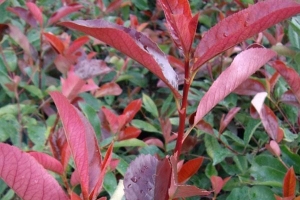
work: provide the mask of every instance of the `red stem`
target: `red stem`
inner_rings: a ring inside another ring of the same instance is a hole
[[[188,94],[191,82],[190,77],[189,60],[189,56],[186,56],[185,63],[185,77],[184,82],[183,93],[182,102],[180,110],[178,110],[179,114],[179,122],[178,135],[175,149],[175,153],[177,153],[177,157],[179,158],[181,151],[185,129],[185,124],[186,114]]]

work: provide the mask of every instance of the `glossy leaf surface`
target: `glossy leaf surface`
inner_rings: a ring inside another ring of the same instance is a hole
[[[209,89],[205,94],[201,100],[198,106],[196,115],[194,121],[194,125],[196,125],[209,111],[229,94],[232,92],[251,75],[272,58],[276,55],[272,50],[257,48],[252,48],[241,53],[236,56],[232,63],[215,81]],[[230,77],[230,79],[227,78]]]
[[[291,167],[287,172],[284,178],[283,189],[283,197],[286,197],[295,196],[296,184],[296,177],[293,167]]]
[[[42,199],[49,200],[53,199],[64,200],[69,199],[63,190],[58,183],[33,157],[26,153],[13,146],[7,145],[9,144],[0,143],[0,176],[6,183],[9,186],[15,191],[18,196],[25,200],[38,200]]]
[[[202,164],[203,160],[203,157],[200,157],[190,160],[184,164],[178,173],[178,183],[181,183],[186,181],[197,172]]]
[[[243,10],[228,17],[221,21],[207,32],[203,37],[196,49],[195,56],[197,59],[193,67],[193,70],[197,70],[199,68],[207,61],[222,52],[250,37],[251,37],[260,32],[279,22],[288,18],[300,12],[300,5],[297,1],[293,0],[288,0],[284,1],[280,0],[269,0],[260,2],[248,7],[248,8]]]
[[[177,90],[177,75],[173,69],[170,65],[165,55],[154,42],[147,37],[141,33],[136,31],[133,29],[128,28],[102,20],[79,20],[71,22],[66,22],[60,23],[69,28],[81,31],[100,40],[113,47],[132,58],[147,68],[167,84],[175,95],[175,96],[180,97],[180,95]]]
[[[27,154],[29,154],[37,160],[45,169],[50,170],[59,174],[62,174],[64,170],[62,164],[57,160],[51,156],[47,154],[40,152],[30,152]]]
[[[81,9],[83,6],[79,4],[75,3],[73,4],[67,5],[62,7],[54,13],[53,13],[48,22],[48,25],[50,25],[57,22],[58,21],[62,18],[68,15]]]

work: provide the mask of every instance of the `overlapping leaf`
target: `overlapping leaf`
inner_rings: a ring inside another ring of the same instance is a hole
[[[82,192],[84,198],[88,198],[91,193],[95,190],[97,193],[99,188],[95,188],[96,185],[101,172],[101,157],[100,152],[97,141],[94,131],[92,127],[87,120],[76,108],[72,106],[69,102],[61,93],[57,92],[53,92],[50,94],[54,101],[58,110],[61,119],[74,161],[76,169],[79,175]]]
[[[140,63],[147,68],[167,84],[173,92],[175,96],[180,97],[180,95],[177,89],[177,75],[173,69],[170,65],[165,55],[154,42],[147,37],[141,33],[136,31],[133,29],[128,28],[102,20],[79,20],[71,22],[64,22],[60,24],[70,28],[81,31],[98,39],[117,49],[135,60]]]
[[[48,22],[48,25],[50,25],[57,22],[58,21],[62,18],[68,15],[81,9],[83,6],[79,4],[75,3],[73,4],[67,5],[62,7],[54,13],[53,13]]]
[[[15,191],[18,196],[25,200],[38,200],[42,199],[47,200],[55,199],[62,200],[67,200],[68,198],[63,190],[58,183],[33,157],[26,153],[13,146],[7,145],[9,144],[0,143],[0,176],[6,183],[9,186]]]
[[[251,75],[272,58],[276,55],[272,50],[256,48],[245,50],[245,51],[236,56],[234,60],[230,66],[218,77],[201,100],[198,106],[196,114],[194,121],[194,125],[196,125],[216,104],[222,100],[229,94],[232,92]]]
[[[29,154],[35,158],[45,169],[50,170],[59,174],[62,174],[64,170],[62,164],[57,160],[51,156],[47,154],[40,152],[30,152],[27,154]]]
[[[178,183],[181,183],[187,181],[190,177],[196,173],[202,164],[203,160],[203,157],[200,157],[190,160],[184,164],[178,173]]]
[[[221,21],[215,26],[208,31],[203,37],[196,49],[195,56],[197,59],[193,67],[193,71],[199,69],[204,63],[218,54],[229,48],[258,33],[283,20],[288,18],[300,12],[300,5],[297,1],[293,0],[267,0],[255,4],[249,7],[248,8],[230,16]]]
[[[38,8],[36,4],[31,2],[27,2],[26,5],[27,7],[30,11],[34,17],[39,23],[42,28],[43,25],[43,18],[42,13],[40,9],[41,8]]]

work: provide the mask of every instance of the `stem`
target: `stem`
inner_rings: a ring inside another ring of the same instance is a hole
[[[181,106],[179,110],[178,109],[179,115],[179,122],[178,135],[175,149],[175,153],[177,153],[177,158],[179,158],[183,141],[183,139],[185,128],[185,124],[186,114],[188,94],[191,83],[190,78],[189,60],[189,56],[186,56],[185,61],[185,77],[184,81],[183,94]]]

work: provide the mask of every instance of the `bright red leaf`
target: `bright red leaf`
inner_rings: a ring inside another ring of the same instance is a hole
[[[177,188],[175,195],[174,194],[173,198],[185,198],[195,196],[207,196],[212,192],[202,189],[195,187],[197,186],[189,185],[178,185]]]
[[[87,36],[84,36],[80,37],[73,41],[72,43],[66,51],[65,54],[72,54],[76,52],[79,48],[89,41],[89,37]]]
[[[109,95],[112,95],[117,96],[121,94],[122,92],[122,90],[118,84],[114,82],[108,82],[110,83],[106,83],[102,85],[94,92],[94,96],[97,98],[102,97]]]
[[[68,15],[81,9],[83,6],[79,4],[75,3],[73,4],[67,5],[62,7],[54,13],[53,13],[48,22],[48,25],[50,25],[57,22],[58,21],[62,18]]]
[[[128,28],[115,24],[100,19],[98,20],[79,20],[71,22],[64,22],[60,24],[70,28],[81,31],[98,39],[117,49],[135,60],[140,63],[147,68],[167,84],[170,88],[176,97],[181,97],[177,89],[177,76],[175,72],[169,63],[165,55],[154,42],[147,37],[141,33],[136,31],[133,29]]]
[[[13,146],[7,145],[9,144],[0,143],[0,175],[6,184],[14,190],[19,197],[25,200],[41,200],[39,199],[48,200],[56,199],[63,200],[67,200],[68,197],[55,179],[55,178],[50,175],[33,157],[26,153]]]
[[[275,62],[273,66],[280,74],[285,80],[289,85],[290,86],[292,91],[296,97],[299,103],[300,103],[300,86],[299,81],[300,83],[300,77],[297,72],[293,69],[288,67],[282,62],[278,60],[278,61]]]
[[[221,177],[217,176],[211,176],[210,179],[214,193],[217,194],[220,192],[223,186],[224,185],[223,180]]]
[[[92,127],[86,118],[73,106],[69,103],[68,99],[58,92],[51,92],[50,94],[58,110],[61,119],[74,161],[76,169],[79,174],[82,194],[84,198],[88,198],[92,191],[94,190],[99,178],[101,171],[101,157],[99,148],[95,133]]]
[[[43,18],[42,13],[39,7],[36,7],[38,6],[34,3],[30,2],[26,2],[26,5],[27,7],[30,11],[34,17],[39,23],[42,28],[43,26]]]
[[[281,153],[280,147],[279,146],[277,142],[273,140],[271,140],[270,143],[265,145],[266,149],[267,149],[275,156],[279,157]]]
[[[185,182],[193,175],[197,172],[202,164],[203,160],[203,157],[199,157],[194,159],[187,161],[189,162],[184,163],[184,164],[178,173],[178,183],[181,183]]]
[[[256,48],[252,48],[247,50],[246,50],[236,56],[231,65],[217,78],[201,100],[198,106],[196,114],[194,121],[194,125],[196,125],[214,106],[222,100],[229,94],[232,92],[251,75],[272,58],[277,54],[274,51],[266,49]]]
[[[28,152],[28,154],[29,154],[35,158],[45,169],[50,170],[59,174],[63,174],[64,169],[63,168],[62,164],[56,159],[49,155],[41,152]]]
[[[224,117],[226,118],[222,117],[220,124],[219,133],[222,133],[228,125],[232,120],[237,113],[240,109],[240,107],[235,107],[231,109],[230,110],[226,116]]]
[[[296,184],[296,177],[293,167],[291,167],[287,172],[284,178],[283,187],[283,197],[288,197],[293,196],[293,197],[295,196]]]
[[[64,53],[65,47],[61,40],[56,36],[51,33],[47,33],[45,32],[42,34],[46,37],[45,38],[55,50],[57,53],[62,54]]]
[[[198,22],[198,18],[199,16],[197,13],[193,18],[192,16],[190,8],[189,1],[187,0],[160,0],[160,2],[164,11],[166,17],[168,29],[174,41],[178,48],[183,50],[185,56],[186,55],[187,56],[190,51],[191,45],[192,45],[197,26]]]
[[[141,131],[141,130],[135,127],[130,126],[125,128],[124,129],[124,130],[120,132],[120,134],[118,138],[119,141],[133,138],[136,138],[140,135]]]
[[[138,99],[131,101],[125,109],[124,108],[123,115],[127,116],[126,117],[126,123],[129,123],[134,117],[141,108],[142,104],[142,100],[141,99]]]
[[[108,123],[109,128],[111,132],[111,134],[116,134],[119,130],[119,123],[118,118],[119,116],[111,111],[111,110],[105,107],[102,107],[101,109],[104,115],[106,120]]]
[[[111,2],[105,10],[106,13],[108,13],[112,12],[117,9],[121,7],[122,3],[122,0],[113,0],[115,1]]]
[[[266,0],[268,1],[263,1],[250,6],[246,9],[243,10],[228,17],[221,21],[206,33],[204,35],[196,49],[195,53],[195,57],[197,58],[193,67],[193,71],[199,69],[204,63],[218,54],[231,47],[235,45],[276,24],[281,21],[286,19],[300,12],[300,4],[293,0]]]

